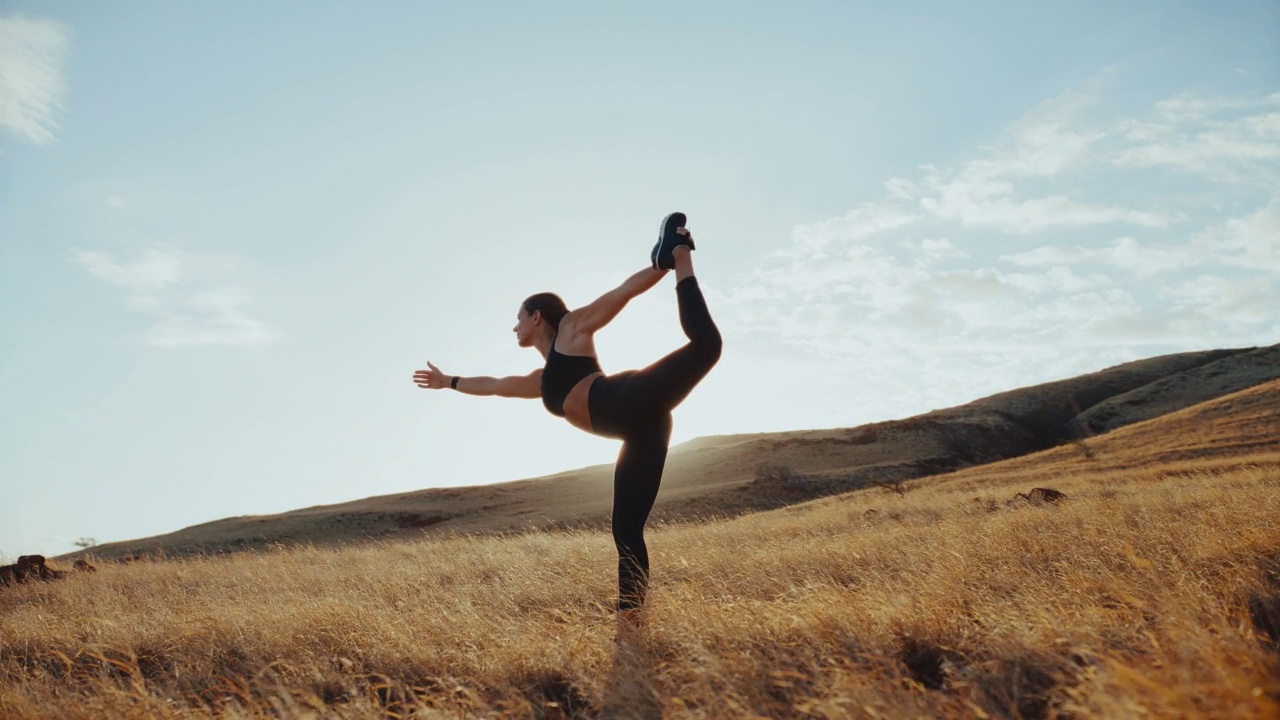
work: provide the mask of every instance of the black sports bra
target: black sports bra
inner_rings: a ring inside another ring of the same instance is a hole
[[[541,391],[544,407],[553,414],[564,418],[563,404],[570,390],[582,379],[594,373],[602,371],[597,358],[589,356],[565,355],[555,350],[555,337],[552,343],[541,379]]]

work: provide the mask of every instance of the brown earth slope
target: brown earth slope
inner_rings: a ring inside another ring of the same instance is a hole
[[[1129,477],[1149,474],[1153,479],[1194,471],[1223,471],[1245,466],[1280,467],[1280,378],[1079,442],[989,465],[967,468],[934,480],[954,489],[991,489],[1015,483],[1025,484],[1029,476],[1037,477],[1037,484],[1055,487],[1064,482],[1122,471]]]
[[[1078,421],[1085,434],[1098,434],[1133,423],[1138,420],[1152,418],[1268,381],[1276,377],[1276,369],[1280,362],[1280,344],[1234,355],[1161,378],[1131,391],[1116,395],[1091,407],[1079,416]]]
[[[704,437],[672,448],[654,516],[659,521],[730,515],[779,507],[878,484],[891,484],[979,466],[1050,450],[1052,462],[1106,462],[1102,431],[1143,433],[1142,446],[1155,457],[1242,457],[1275,452],[1280,438],[1280,383],[1279,346],[1173,354],[1127,363],[1087,375],[997,394],[970,403],[910,418],[850,428]],[[91,553],[100,558],[117,558],[160,553],[175,555],[255,549],[298,543],[344,543],[428,532],[508,532],[571,525],[606,524],[610,510],[612,466],[601,465],[533,479],[480,487],[432,489],[307,508],[274,515],[232,517],[183,529],[171,534],[96,546]],[[1170,415],[1176,429],[1140,422]]]

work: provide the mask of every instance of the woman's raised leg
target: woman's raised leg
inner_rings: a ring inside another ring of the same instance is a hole
[[[687,248],[679,247],[675,250],[678,307],[681,326],[689,342],[640,371],[628,382],[627,393],[640,393],[645,401],[658,411],[669,412],[679,405],[718,361],[722,350],[722,340],[719,331],[711,317],[697,280],[693,273],[690,253]]]

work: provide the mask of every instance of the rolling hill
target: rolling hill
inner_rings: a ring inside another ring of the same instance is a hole
[[[1042,463],[1045,482],[1083,462],[1132,466],[1152,460],[1226,464],[1280,457],[1280,345],[1266,347],[1179,353],[1130,362],[1085,375],[1006,392],[910,418],[848,428],[702,437],[672,448],[653,518],[659,521],[693,520],[771,509],[879,484],[890,486],[910,480],[978,485],[997,482],[1011,463]],[[162,554],[171,556],[239,551],[305,543],[327,545],[426,533],[514,532],[570,526],[606,525],[610,513],[612,465],[598,465],[548,476],[487,486],[433,489],[301,509],[279,514],[225,518],[163,535],[95,546],[90,554],[105,559]]]

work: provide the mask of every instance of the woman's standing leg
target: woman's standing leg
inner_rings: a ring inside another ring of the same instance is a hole
[[[639,427],[624,440],[615,468],[612,529],[618,553],[619,611],[633,610],[643,605],[646,593],[649,571],[648,555],[643,533],[644,527],[657,495],[667,455],[671,429],[671,417],[665,413]]]

